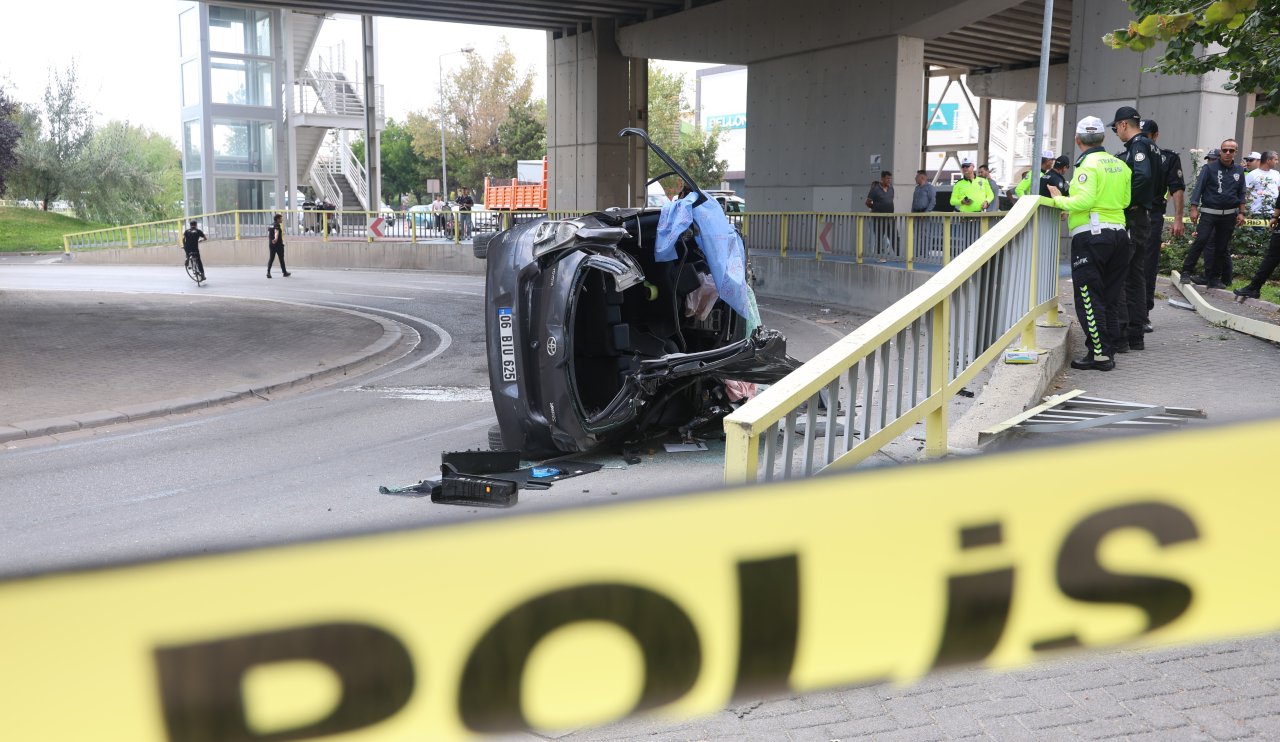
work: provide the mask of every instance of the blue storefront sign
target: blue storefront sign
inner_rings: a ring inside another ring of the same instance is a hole
[[[928,129],[932,131],[951,131],[956,129],[959,105],[955,103],[943,103],[941,104],[929,104],[930,123]]]
[[[746,125],[747,113],[733,113],[706,117],[706,129],[711,129],[717,126],[724,130],[735,129],[745,129]]]

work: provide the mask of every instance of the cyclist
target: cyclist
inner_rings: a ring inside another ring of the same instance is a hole
[[[188,256],[194,258],[201,281],[205,280],[205,275],[198,245],[199,241],[204,240],[208,240],[204,232],[197,227],[197,221],[193,218],[189,223],[189,228],[182,234],[183,247]]]

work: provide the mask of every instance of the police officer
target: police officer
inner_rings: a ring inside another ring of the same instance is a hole
[[[1036,179],[1036,194],[1048,198],[1049,194],[1046,187],[1045,179],[1055,163],[1055,156],[1051,150],[1043,150],[1041,154],[1040,170],[1039,175]],[[1029,170],[1015,188],[1015,199],[1032,194],[1032,172]]]
[[[1042,188],[1044,197],[1051,197],[1047,187],[1051,185],[1058,188],[1065,195],[1069,195],[1069,182],[1066,175],[1066,171],[1070,164],[1070,158],[1064,155],[1058,157],[1052,162],[1052,167],[1046,174],[1044,179]]]
[[[954,184],[950,199],[950,203],[958,212],[975,213],[984,211],[994,198],[989,182],[985,179],[975,177],[974,164],[970,161],[966,160],[961,163],[962,179]]]
[[[1124,150],[1115,154],[1130,167],[1132,175],[1130,204],[1125,213],[1125,221],[1131,243],[1131,254],[1124,284],[1124,303],[1119,309],[1119,318],[1127,340],[1117,345],[1117,352],[1145,349],[1144,329],[1148,319],[1146,299],[1146,256],[1150,241],[1150,212],[1156,201],[1156,184],[1160,175],[1156,170],[1159,160],[1158,148],[1140,130],[1140,116],[1135,108],[1123,105],[1117,111],[1110,127],[1125,144]]]
[[[1140,128],[1156,144],[1160,158],[1163,186],[1157,185],[1157,198],[1150,214],[1150,240],[1145,257],[1146,301],[1148,312],[1148,321],[1144,326],[1144,332],[1151,332],[1150,311],[1154,306],[1154,294],[1159,265],[1160,252],[1163,244],[1163,226],[1168,200],[1172,200],[1174,207],[1174,220],[1171,226],[1171,236],[1175,238],[1183,236],[1185,229],[1183,221],[1185,189],[1185,184],[1180,156],[1175,150],[1158,148],[1159,128],[1156,121],[1147,119],[1140,122]]]
[[[1188,252],[1182,267],[1182,283],[1206,284],[1210,288],[1225,288],[1232,278],[1230,266],[1229,243],[1235,227],[1244,224],[1247,205],[1244,170],[1234,159],[1239,144],[1233,139],[1228,139],[1218,148],[1219,158],[1209,162],[1201,169],[1190,199],[1190,217],[1196,224],[1196,238]],[[1191,275],[1202,251],[1204,258],[1204,276]]]
[[[1066,196],[1055,186],[1048,187],[1055,206],[1068,212],[1068,225],[1071,235],[1072,278],[1078,319],[1085,332],[1086,356],[1070,363],[1074,369],[1108,371],[1115,367],[1114,353],[1118,343],[1125,340],[1117,309],[1123,298],[1123,286],[1131,251],[1125,223],[1125,211],[1131,200],[1131,172],[1124,162],[1108,154],[1101,145],[1105,137],[1104,125],[1099,118],[1090,116],[1078,121],[1075,141],[1082,154],[1077,161],[1070,195]]]

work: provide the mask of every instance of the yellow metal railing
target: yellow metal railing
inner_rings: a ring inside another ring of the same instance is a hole
[[[469,239],[476,233],[499,231],[519,222],[543,217],[564,218],[587,213],[579,211],[536,212],[532,211],[433,211],[416,207],[407,211],[386,212],[312,210],[240,210],[215,212],[190,217],[64,234],[64,251],[110,248],[127,248],[178,244],[189,220],[193,219],[210,240],[264,238],[275,214],[282,213],[286,238],[315,238],[323,240],[356,240],[375,241],[370,229],[375,219],[383,218],[376,226],[383,239],[411,242],[450,241],[457,243]]]
[[[748,249],[757,254],[790,258],[900,264],[908,268],[945,265],[1005,214],[996,212],[970,215],[954,213],[890,214],[786,212],[757,212],[729,215],[743,235]],[[432,211],[423,206],[397,212],[306,210],[246,210],[222,211],[190,217],[72,233],[64,237],[64,251],[178,244],[189,219],[194,218],[210,240],[264,238],[275,213],[283,213],[286,238],[317,238],[323,240],[375,240],[369,229],[376,218],[383,218],[377,227],[381,238],[413,243],[468,240],[473,234],[503,230],[518,222],[542,217],[565,218],[586,213],[581,211]]]
[[[1023,199],[961,254],[942,248],[939,258],[947,264],[926,283],[725,418],[726,446],[725,481],[735,483],[810,475],[828,466],[849,467],[862,461],[919,423],[923,423],[926,456],[940,456],[947,452],[947,413],[949,400],[1007,347],[1021,337],[1024,346],[1035,347],[1035,319],[1049,312],[1051,323],[1057,320],[1060,212],[1046,199]],[[943,246],[954,245],[950,227],[961,217],[934,215],[951,221],[938,236]],[[849,236],[850,245],[863,236],[860,230]],[[912,232],[926,226],[917,221]]]
[[[960,251],[977,240],[987,230],[1005,216],[1005,212],[966,214],[950,212],[898,213],[890,214],[803,212],[749,212],[730,215],[730,220],[738,226],[748,250],[754,254],[776,253],[781,257],[848,261],[860,263],[894,263],[913,268],[918,264],[943,266]]]

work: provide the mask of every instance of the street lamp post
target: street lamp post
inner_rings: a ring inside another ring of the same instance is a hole
[[[447,201],[448,196],[447,167],[447,159],[445,143],[445,133],[444,128],[445,112],[443,90],[443,57],[452,54],[459,53],[470,54],[474,52],[474,47],[469,44],[460,49],[439,55],[438,60],[438,88],[440,103],[440,113],[441,119],[439,123],[440,129],[441,156],[442,166],[442,198]]]

